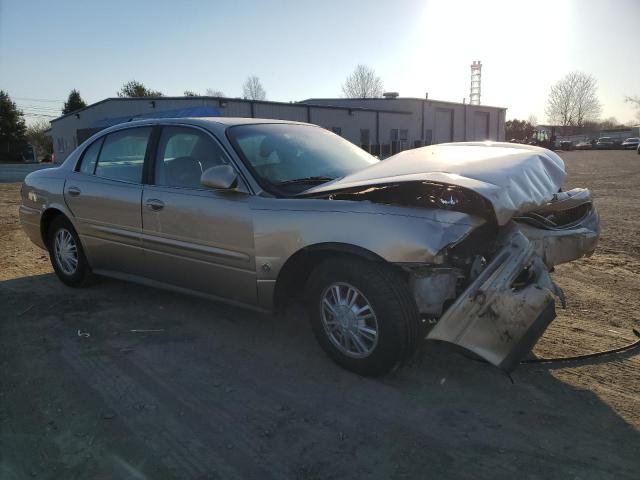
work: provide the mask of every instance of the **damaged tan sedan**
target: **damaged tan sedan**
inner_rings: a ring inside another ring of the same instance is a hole
[[[381,161],[327,130],[312,125],[271,120],[218,118],[214,119],[160,119],[122,124],[98,133],[78,147],[61,166],[28,174],[22,189],[21,222],[30,239],[49,252],[57,276],[68,286],[81,286],[97,274],[210,297],[266,311],[279,311],[290,300],[303,299],[308,306],[312,327],[323,349],[340,365],[359,374],[374,375],[385,373],[402,363],[425,337],[460,345],[506,371],[512,370],[532,347],[555,316],[555,299],[565,300],[548,273],[554,266],[593,253],[599,234],[598,217],[587,189],[561,190],[566,175],[561,157],[543,148],[497,143],[452,143],[409,150]]]

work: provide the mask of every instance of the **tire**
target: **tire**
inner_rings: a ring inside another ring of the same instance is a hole
[[[403,277],[388,265],[351,258],[339,258],[324,261],[313,271],[307,283],[306,301],[312,327],[318,341],[327,354],[342,367],[360,375],[379,376],[394,370],[413,354],[417,344],[419,328],[419,316],[414,299]],[[336,301],[337,296],[342,302]],[[376,334],[371,333],[375,328]]]
[[[85,255],[79,238],[75,230],[69,220],[62,215],[55,218],[49,227],[47,244],[51,263],[58,278],[65,284],[72,287],[80,287],[88,285],[92,277],[91,270]],[[56,251],[57,245],[63,245],[63,251],[65,243],[68,247],[67,252],[72,251],[75,245],[75,264],[66,256],[67,261],[61,260]]]

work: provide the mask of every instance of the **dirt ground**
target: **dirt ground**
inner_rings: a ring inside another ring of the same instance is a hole
[[[300,308],[293,307],[284,318],[273,318],[203,300],[110,280],[79,291],[65,287],[53,276],[46,254],[28,241],[18,226],[19,183],[0,184],[0,479],[45,478],[60,479],[271,478],[314,479],[355,478],[421,478],[638,479],[640,466],[640,356],[638,351],[567,363],[523,365],[509,378],[493,367],[467,358],[444,344],[427,343],[407,367],[382,379],[361,378],[336,367],[317,347]],[[634,152],[562,152],[569,172],[568,186],[587,186],[594,192],[604,231],[595,256],[557,268],[554,277],[567,293],[568,304],[535,348],[538,356],[567,356],[620,346],[635,340],[631,328],[640,328],[640,159]],[[136,334],[132,329],[159,330]]]

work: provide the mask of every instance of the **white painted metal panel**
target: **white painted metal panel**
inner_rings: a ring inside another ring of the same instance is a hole
[[[472,140],[476,140],[483,141],[489,139],[489,112],[480,112],[476,111],[474,114],[473,127],[473,131]]]
[[[435,116],[435,123],[433,143],[444,143],[453,141],[453,111],[450,109],[437,109]]]

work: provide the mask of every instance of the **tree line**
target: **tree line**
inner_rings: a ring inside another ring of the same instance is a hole
[[[37,151],[39,158],[50,156],[53,152],[52,137],[46,133],[50,126],[48,121],[41,119],[34,121],[27,125],[22,112],[5,91],[0,91],[0,161],[19,161],[23,159],[26,151],[27,145],[31,143]],[[382,82],[373,69],[364,65],[358,65],[354,71],[346,79],[342,87],[344,97],[353,98],[381,97],[382,93]],[[164,92],[151,88],[138,80],[131,80],[123,84],[116,93],[117,97],[125,98],[148,97],[164,97]],[[267,100],[267,93],[259,77],[251,74],[242,84],[241,89],[242,94],[239,98],[258,101]],[[61,112],[65,115],[76,112],[86,107],[86,103],[77,89],[72,89],[64,103]],[[226,97],[225,93],[220,90],[209,88],[202,95],[192,90],[185,90],[182,95],[192,97],[202,96],[219,97]]]
[[[597,96],[597,80],[592,76],[582,72],[570,72],[552,86],[549,93],[545,111],[549,123],[561,127],[561,134],[576,133],[587,130],[619,128],[623,125],[612,117],[600,121],[602,107]],[[49,154],[53,152],[51,138],[44,132],[50,127],[46,120],[38,120],[26,126],[22,113],[6,92],[0,90],[0,160],[17,161],[23,153],[27,143],[34,145],[40,153]],[[383,82],[374,69],[360,63],[346,78],[341,86],[342,94],[345,98],[381,98],[383,91]],[[534,134],[536,125],[535,117],[531,117],[527,120],[510,120],[506,122],[506,138],[520,141],[529,138]],[[136,80],[131,80],[123,84],[116,95],[123,98],[148,97],[164,97],[163,91],[155,90]],[[238,98],[260,101],[267,99],[267,92],[258,76],[250,75],[241,86],[242,95]],[[87,106],[77,89],[73,89],[64,103],[62,110],[63,115],[75,112]],[[220,90],[208,88],[203,95],[192,90],[185,90],[182,95],[195,97],[199,96],[222,97],[227,96]],[[636,108],[636,118],[640,123],[640,96],[626,96],[625,101],[631,103]]]

